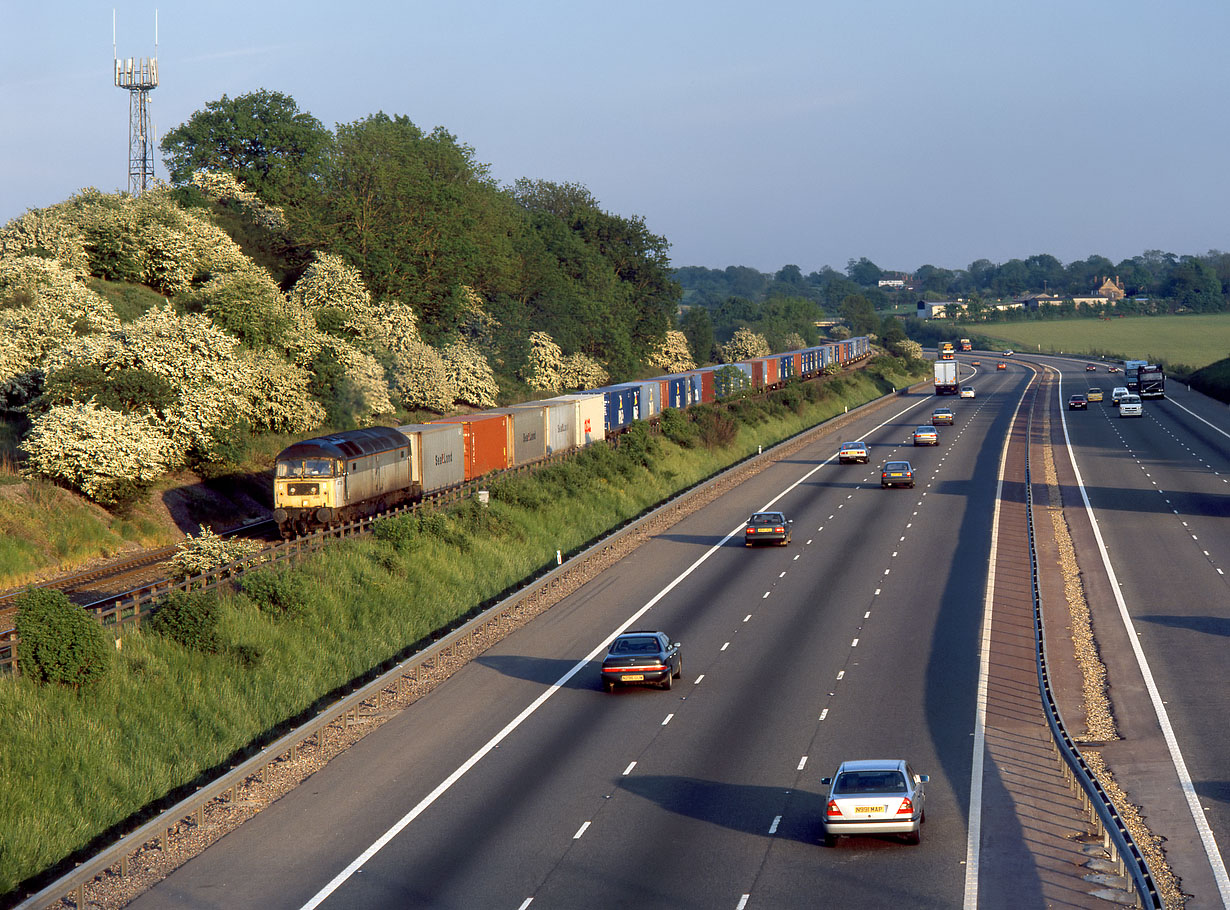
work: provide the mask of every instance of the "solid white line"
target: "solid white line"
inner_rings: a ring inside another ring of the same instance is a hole
[[[977,908],[981,836],[981,808],[985,754],[986,720],[989,680],[990,644],[993,610],[993,595],[996,576],[996,552],[995,545],[998,535],[1004,476],[1009,439],[1023,400],[1023,396],[1018,401],[1009,422],[1001,451],[993,515],[987,581],[984,596],[984,612],[980,648],[979,672],[975,716],[970,791],[963,907],[968,910]]]
[[[1066,446],[1076,481],[1115,600],[1166,743],[1191,815],[1199,833],[1224,905],[1230,907],[1230,878],[1187,768],[1162,698],[1153,677],[1147,660],[1134,629],[1132,619],[1122,593],[1082,478],[1068,432],[1066,415],[1061,411]]]
[[[405,815],[377,839],[302,906],[301,910],[314,910],[402,831],[417,818],[554,695],[603,652],[614,638],[629,628],[730,540],[743,532],[741,524],[699,556],[694,562],[610,633],[587,655],[575,664],[439,784]]]
[[[1201,417],[1194,412],[1180,404],[1173,399],[1167,399],[1170,403],[1175,405],[1211,428],[1230,439],[1230,433],[1228,433]]]
[[[574,834],[573,839],[580,839],[583,835],[592,822],[586,820],[580,827],[576,833]]]

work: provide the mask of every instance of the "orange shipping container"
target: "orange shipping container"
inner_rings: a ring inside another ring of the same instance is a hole
[[[492,471],[501,470],[510,466],[510,446],[511,420],[508,414],[482,413],[478,414],[441,418],[430,422],[434,424],[445,423],[460,423],[463,428],[465,471],[465,480],[473,480]]]

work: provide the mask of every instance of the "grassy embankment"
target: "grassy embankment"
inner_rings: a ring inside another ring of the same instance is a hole
[[[80,692],[39,686],[26,679],[0,681],[0,793],[0,895],[56,865],[147,808],[169,799],[207,771],[252,746],[270,739],[328,694],[409,651],[433,631],[454,622],[550,564],[557,548],[569,553],[666,498],[756,451],[926,374],[925,366],[911,377],[863,370],[847,378],[825,381],[811,397],[796,395],[790,405],[750,399],[731,409],[739,421],[720,421],[707,432],[731,439],[721,448],[683,447],[662,437],[647,437],[647,446],[596,447],[560,465],[493,484],[490,508],[467,504],[451,513],[410,520],[395,533],[339,543],[291,571],[295,587],[304,594],[297,610],[276,619],[240,592],[222,598],[222,649],[213,655],[190,652],[151,633],[127,632],[106,678],[94,688]]]
[[[1143,359],[1162,364],[1172,372],[1188,373],[1230,356],[1230,313],[1103,319],[1076,319],[968,325],[969,331],[991,339],[994,346],[1008,347],[1025,352],[1063,353],[1119,359]]]

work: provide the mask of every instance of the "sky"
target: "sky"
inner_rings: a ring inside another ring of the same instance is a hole
[[[112,21],[120,57],[153,56],[156,10],[160,85],[150,96],[152,121],[159,137],[213,101],[262,89],[283,92],[329,128],[381,111],[406,116],[425,131],[440,126],[468,145],[502,185],[523,177],[584,184],[608,212],[643,218],[651,231],[668,239],[673,266],[750,266],[769,273],[791,263],[807,272],[865,257],[884,269],[910,271],[925,263],[949,269],[1049,253],[1066,263],[1098,253],[1116,262],[1154,248],[1183,255],[1230,249],[1230,56],[1230,4],[1222,0],[1037,0],[1009,3],[980,0],[637,0],[370,2],[238,0],[105,4],[75,0],[0,0],[6,62],[0,69],[0,223],[91,186],[110,192],[127,189],[129,93],[113,85]]]

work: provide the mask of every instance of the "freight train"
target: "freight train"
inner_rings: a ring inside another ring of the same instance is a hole
[[[285,539],[367,517],[500,470],[530,464],[557,453],[578,449],[624,431],[636,420],[656,420],[664,409],[712,402],[744,389],[774,389],[790,380],[815,377],[833,365],[845,366],[870,355],[869,338],[860,337],[795,351],[625,383],[460,416],[444,417],[425,424],[353,430],[301,441],[280,452],[275,463],[273,516]]]

